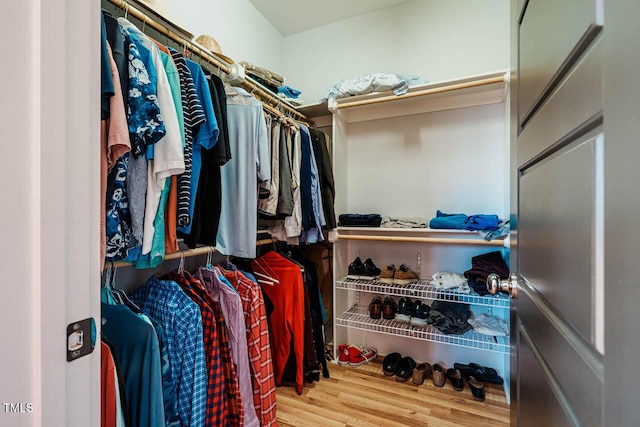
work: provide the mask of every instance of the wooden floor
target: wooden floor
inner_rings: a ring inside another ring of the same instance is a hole
[[[319,426],[323,427],[338,426],[372,426],[391,427],[395,426],[490,427],[509,427],[509,409],[502,386],[486,385],[486,402],[475,402],[467,385],[462,392],[455,392],[449,382],[442,388],[435,387],[429,377],[422,386],[414,385],[410,380],[404,383],[396,381],[394,377],[383,376],[380,362],[374,362],[357,368],[344,367],[331,363],[330,368],[331,379],[324,378],[311,385],[305,384],[302,395],[298,395],[292,385],[286,384],[277,388],[277,413],[280,427],[297,426]]]

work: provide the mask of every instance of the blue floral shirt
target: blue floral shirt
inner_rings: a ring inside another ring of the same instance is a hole
[[[146,147],[159,141],[167,133],[165,128],[157,98],[157,75],[149,52],[142,44],[136,35],[121,26],[128,52],[129,89],[127,118],[132,146],[132,151],[135,157],[146,152]]]

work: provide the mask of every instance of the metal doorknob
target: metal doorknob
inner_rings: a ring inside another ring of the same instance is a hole
[[[501,291],[506,292],[514,299],[517,295],[517,289],[518,283],[516,274],[511,274],[508,280],[501,280],[497,274],[493,273],[487,277],[486,285],[487,289],[490,294],[496,294]]]

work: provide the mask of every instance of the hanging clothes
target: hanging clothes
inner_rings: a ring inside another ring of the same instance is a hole
[[[165,424],[164,404],[163,403],[159,348],[157,336],[153,326],[131,311],[127,306],[102,304],[102,325],[101,332],[104,340],[109,344],[117,361],[124,383],[127,425],[132,427],[141,426],[161,426]]]
[[[198,189],[202,164],[202,150],[207,150],[212,148],[217,144],[220,134],[220,130],[214,109],[213,100],[209,85],[203,70],[196,62],[186,59],[186,63],[188,68],[191,73],[195,89],[203,111],[205,118],[201,123],[194,135],[192,146],[192,167],[190,185],[189,216],[191,220],[187,225],[179,224],[178,231],[185,239],[191,234],[193,224],[195,220],[195,213]]]
[[[293,210],[293,202],[292,177],[291,160],[290,153],[291,141],[289,137],[288,127],[284,122],[280,128],[278,141],[279,151],[279,179],[280,185],[278,190],[277,213],[279,219],[284,219],[292,214]]]
[[[213,110],[220,130],[217,143],[212,148],[202,150],[202,164],[193,217],[193,224],[190,234],[185,237],[185,243],[192,248],[199,244],[215,246],[216,242],[222,206],[223,188],[221,180],[221,167],[231,159],[229,140],[226,99],[226,95],[224,91],[224,85],[219,77],[210,74],[207,79],[212,99]]]
[[[303,225],[304,231],[302,232],[300,240],[305,242],[311,244],[324,240],[321,228],[326,225],[322,203],[322,197],[320,191],[319,177],[318,168],[308,127],[301,125],[301,132],[303,136],[302,142],[303,148],[303,164],[301,168],[307,170],[308,175],[310,182],[309,188],[308,188],[310,200],[303,201]],[[307,214],[308,227],[304,226],[304,211],[306,205]],[[304,163],[308,161],[308,169]],[[303,175],[302,179],[306,179]]]
[[[207,377],[208,381],[207,394],[207,425],[239,426],[243,417],[242,412],[237,404],[236,391],[234,385],[238,383],[234,372],[229,370],[229,361],[223,357],[223,352],[228,351],[228,339],[225,350],[220,340],[221,334],[226,334],[226,327],[219,327],[213,305],[210,298],[206,300],[196,290],[196,284],[192,282],[186,273],[171,272],[163,278],[173,281],[178,284],[188,297],[198,305],[202,313],[204,346],[207,366]]]
[[[253,98],[249,93],[240,88],[234,88],[235,95],[226,96],[229,119],[229,132],[231,153],[234,160],[221,167],[222,185],[225,189],[215,250],[223,254],[247,258],[255,258],[257,219],[257,197],[258,179],[263,181],[271,179],[268,144],[268,136],[261,103]]]
[[[337,228],[335,212],[335,186],[333,174],[333,169],[328,147],[329,143],[330,137],[323,132],[315,129],[311,129],[311,135],[314,142],[314,150],[317,145],[316,159],[321,159],[321,166],[320,168],[322,201],[327,229],[332,229]]]
[[[178,414],[183,425],[196,426],[204,426],[206,417],[207,391],[206,367],[204,354],[202,317],[199,307],[180,288],[175,282],[162,280],[152,277],[143,285],[130,294],[130,299],[136,304],[148,315],[160,323],[164,329],[172,372],[174,384],[180,384],[176,389],[177,393]]]
[[[167,132],[157,99],[156,72],[148,50],[139,42],[138,38],[123,27],[118,25],[125,42],[128,61],[128,72],[129,78],[126,105],[128,105],[127,114],[127,120],[132,148],[131,155],[118,160],[121,176],[120,180],[126,184],[119,190],[120,199],[127,197],[130,218],[128,222],[120,222],[122,229],[130,228],[130,236],[107,231],[107,241],[111,240],[111,250],[107,250],[109,259],[122,259],[127,257],[130,250],[137,247],[141,247],[144,234],[144,217],[147,180],[147,163],[145,155],[147,146],[157,143]]]
[[[110,349],[107,344],[101,341],[101,427],[116,427],[116,421],[117,412],[116,403],[116,394],[120,391],[116,388],[115,379],[115,364]]]
[[[128,61],[127,48],[125,44],[124,36],[120,30],[119,25],[116,18],[104,9],[102,11],[102,15],[105,25],[107,41],[112,51],[113,58],[116,64],[118,71],[118,78],[120,85],[121,97],[126,102],[129,88]],[[125,112],[127,108],[127,104],[124,104]]]
[[[272,285],[263,285],[262,289],[275,304],[274,311],[269,320],[275,379],[276,386],[281,383],[287,361],[292,350],[295,357],[296,370],[295,377],[297,394],[302,393],[303,381],[304,333],[304,287],[300,269],[297,265],[272,250],[252,262],[253,271],[265,272],[267,265],[269,272],[275,273],[280,283]]]
[[[157,45],[123,17],[117,20],[131,33],[135,33],[142,44],[150,53],[153,64],[156,70],[157,84],[157,99],[167,132],[165,136],[155,144],[147,147],[146,155],[148,162],[148,178],[144,219],[144,228],[142,248],[142,255],[149,254],[155,246],[153,258],[164,256],[163,248],[160,255],[158,243],[164,248],[164,205],[160,205],[161,200],[166,200],[167,177],[183,173],[185,169],[182,133],[183,127],[180,122],[181,106],[178,73],[169,56],[158,49]],[[162,227],[156,235],[156,222],[161,223]],[[162,218],[155,218],[159,210]]]
[[[248,278],[238,271],[233,271],[222,269],[221,271],[226,279],[233,285],[239,294],[242,302],[242,307],[246,329],[246,335],[251,373],[254,406],[262,426],[277,426],[275,382],[271,349],[269,327],[265,305],[261,290],[258,284]]]
[[[326,325],[329,319],[333,319],[333,274],[331,258],[332,250],[328,244],[317,244],[304,247],[303,251],[304,255],[314,263],[318,277],[321,299],[321,307],[323,318],[323,323]]]
[[[249,427],[260,427],[260,422],[257,416],[253,399],[246,331],[240,295],[226,279],[222,278],[226,283],[222,282],[218,276],[219,272],[201,266],[195,273],[194,277],[201,282],[214,300],[219,302],[228,328],[229,342],[233,361],[237,367],[236,371],[244,410],[244,426]]]
[[[260,183],[260,189],[266,196],[258,200],[258,211],[266,218],[274,218],[277,212],[280,181],[280,158],[281,152],[279,146],[281,123],[278,119],[273,118],[269,115],[265,114],[265,122],[270,133],[269,147],[271,155],[271,179]]]
[[[291,259],[299,263],[304,267],[305,273],[305,298],[309,305],[309,316],[304,319],[308,318],[312,333],[312,341],[316,357],[312,364],[316,366],[319,364],[323,367],[323,376],[328,379],[329,373],[325,355],[324,328],[324,322],[319,283],[319,275],[314,262],[305,256],[299,248],[295,247],[289,248]]]
[[[106,254],[106,224],[107,206],[106,201],[108,174],[120,157],[127,155],[131,148],[126,118],[118,74],[117,66],[114,60],[110,46],[106,43],[107,54],[109,61],[110,72],[114,87],[114,94],[110,99],[110,119],[101,121],[101,200],[101,220],[100,224],[101,236],[101,260],[104,261]],[[114,201],[114,196],[110,197],[109,211],[114,222],[118,223],[120,214],[126,215],[124,210],[128,209],[128,204],[120,210],[120,201]]]
[[[299,237],[302,232],[302,213],[301,190],[301,163],[302,159],[301,152],[301,140],[300,131],[292,127],[289,129],[291,141],[292,175],[293,207],[291,216],[287,217],[284,222],[285,232],[288,244],[299,245]]]
[[[185,170],[179,177],[178,182],[178,190],[179,198],[177,216],[177,220],[180,225],[190,223],[189,206],[189,201],[191,194],[192,150],[193,136],[205,118],[201,105],[196,92],[191,73],[182,54],[174,49],[168,49],[178,72],[180,89],[181,102],[184,120],[184,130],[185,140],[184,144]]]

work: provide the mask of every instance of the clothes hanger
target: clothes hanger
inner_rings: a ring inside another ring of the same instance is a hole
[[[111,279],[113,267],[113,261],[109,260],[110,264],[107,268],[105,273],[104,284],[101,290],[101,302],[105,304],[112,305],[117,305],[118,302],[111,291]]]
[[[289,245],[285,242],[278,242],[278,244],[284,244],[288,251],[286,252],[285,252],[281,249],[276,249],[276,253],[277,252],[282,256],[299,267],[303,275],[305,272],[305,267],[292,257],[294,256],[289,248]]]
[[[112,263],[113,272],[112,276],[111,291],[116,299],[122,304],[127,306],[133,311],[138,314],[143,313],[139,306],[137,306],[134,302],[130,300],[125,291],[120,289],[116,288],[115,284],[115,280],[117,269]]]
[[[180,250],[181,255],[179,264],[177,270],[176,269],[177,274],[182,275],[184,275],[184,269],[185,255],[183,251],[184,250]]]
[[[266,263],[260,258],[255,258],[255,265],[262,271],[260,272],[254,268],[254,274],[258,280],[262,284],[267,284],[272,286],[275,284],[280,284],[280,280],[276,278],[277,275],[270,266]]]
[[[205,269],[209,271],[215,272],[214,265],[213,267],[212,260],[214,249],[213,247],[209,246],[208,249],[206,263],[203,267]]]

